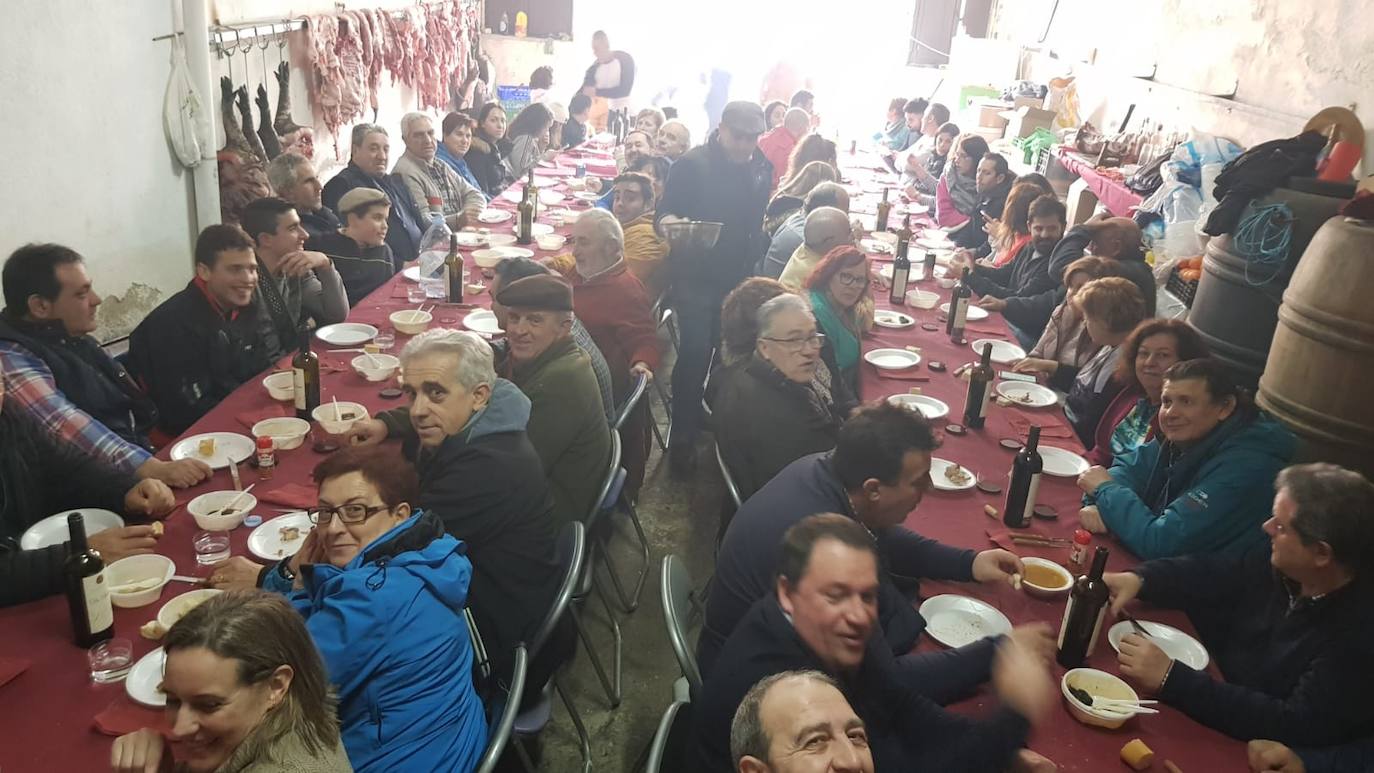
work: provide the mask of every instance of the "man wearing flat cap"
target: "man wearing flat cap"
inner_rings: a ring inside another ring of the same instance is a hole
[[[672,376],[674,426],[671,434],[670,463],[675,474],[688,474],[695,464],[695,443],[702,424],[701,399],[712,350],[718,342],[720,313],[725,296],[748,276],[767,246],[761,226],[773,179],[773,169],[756,144],[767,125],[760,105],[738,100],[725,105],[720,125],[705,144],[689,150],[674,164],[657,209],[660,228],[673,222],[706,221],[724,224],[713,246],[670,247],[668,262],[672,286],[671,295],[679,331],[678,357]]]
[[[542,462],[552,488],[556,517],[560,523],[585,519],[590,512],[607,471],[611,449],[611,435],[602,404],[599,387],[590,362],[571,337],[573,318],[573,294],[570,285],[551,274],[523,278],[502,286],[495,300],[505,308],[507,349],[505,359],[498,364],[498,372],[518,386],[532,402],[526,432]]]

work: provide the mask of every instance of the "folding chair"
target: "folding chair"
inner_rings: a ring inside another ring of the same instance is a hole
[[[489,709],[489,735],[487,748],[482,756],[476,769],[477,773],[490,773],[494,771],[509,741],[513,725],[520,708],[520,697],[523,692],[528,668],[528,653],[523,643],[517,645],[514,655],[512,672],[509,679],[504,702],[500,702],[501,710],[498,716],[492,716]]]
[[[685,773],[690,767],[692,712],[692,703],[685,701],[676,701],[668,706],[661,718],[650,746],[646,763],[644,769],[645,773]]]
[[[660,587],[664,618],[670,642],[688,687],[689,694],[693,699],[700,694],[703,681],[692,647],[686,635],[690,618],[697,605],[694,600],[695,593],[690,576],[683,562],[677,556],[669,554],[663,558]]]

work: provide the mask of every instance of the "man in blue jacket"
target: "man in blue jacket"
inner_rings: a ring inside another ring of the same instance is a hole
[[[1135,597],[1153,605],[1184,610],[1224,676],[1224,682],[1174,660],[1152,641],[1131,633],[1122,639],[1119,658],[1121,673],[1201,723],[1239,739],[1265,738],[1304,748],[1348,743],[1372,736],[1374,717],[1367,704],[1374,684],[1374,520],[1374,486],[1359,473],[1320,463],[1289,467],[1278,474],[1271,518],[1263,524],[1270,546],[1239,557],[1215,551],[1187,557],[1149,561],[1127,572],[1105,575],[1117,611]]]
[[[389,214],[386,242],[391,248],[398,272],[402,264],[417,259],[421,239],[429,223],[416,206],[404,183],[395,175],[388,174],[389,140],[385,129],[377,124],[361,123],[353,127],[351,138],[351,154],[349,164],[335,175],[323,188],[322,203],[338,214],[339,205],[344,194],[357,187],[369,187],[386,193],[392,205]]]

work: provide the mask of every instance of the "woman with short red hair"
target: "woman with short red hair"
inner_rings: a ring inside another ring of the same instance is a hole
[[[818,325],[827,338],[822,355],[835,378],[844,382],[854,394],[858,394],[858,365],[861,359],[860,335],[872,326],[874,305],[870,292],[871,276],[868,256],[851,245],[841,245],[828,252],[807,279],[804,285]]]

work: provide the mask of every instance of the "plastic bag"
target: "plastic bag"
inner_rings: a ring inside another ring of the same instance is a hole
[[[174,34],[171,39],[171,71],[164,99],[164,127],[170,143],[179,161],[187,168],[194,168],[201,163],[206,152],[213,148],[213,140],[209,127],[209,120],[202,100],[191,79],[180,37]]]
[[[434,212],[430,225],[422,236],[418,256],[421,279],[437,279],[442,277],[443,268],[450,246],[450,238],[453,233],[446,223],[442,214]]]

